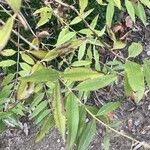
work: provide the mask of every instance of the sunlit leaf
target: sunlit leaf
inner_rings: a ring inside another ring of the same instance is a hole
[[[83,13],[88,4],[88,0],[79,0],[80,12],[81,13]]]
[[[21,56],[24,61],[29,64],[34,65],[35,63],[33,59],[28,55],[24,53],[21,53]]]
[[[15,50],[11,49],[6,49],[2,51],[1,50],[0,55],[5,56],[12,56],[17,52]]]
[[[13,60],[3,60],[5,61],[0,61],[0,67],[8,67],[13,65],[17,63]]]

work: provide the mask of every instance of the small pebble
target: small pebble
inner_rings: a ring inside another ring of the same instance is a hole
[[[147,55],[150,56],[150,51],[147,51]]]
[[[60,139],[59,140],[58,138],[57,143],[60,143]]]

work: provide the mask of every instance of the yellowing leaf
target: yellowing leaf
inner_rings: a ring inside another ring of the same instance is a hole
[[[89,123],[88,124],[84,131],[83,132],[80,139],[79,140],[78,150],[87,150],[89,145],[90,145],[90,143],[92,140],[95,134],[96,130],[96,123],[94,119],[93,121],[92,121]]]
[[[14,12],[18,13],[20,11],[21,3],[22,5],[22,0],[6,0],[9,5],[13,10]]]
[[[62,74],[62,77],[67,80],[72,81],[81,81],[89,79],[97,78],[103,75],[101,74],[96,71],[91,70],[91,69],[81,67],[79,68],[73,68],[65,70],[64,74]]]
[[[74,145],[76,138],[78,129],[79,119],[79,112],[78,103],[77,99],[73,93],[70,93],[67,98],[66,107],[66,116],[68,127],[67,125],[68,129],[68,138],[67,136],[68,142],[68,149],[72,148],[73,144]]]
[[[29,53],[30,53],[34,56],[40,59],[46,58],[44,57],[46,56],[48,52],[43,50],[32,50],[34,51],[29,51]]]
[[[62,135],[62,136],[65,141],[65,129],[66,119],[63,113],[64,113],[63,110],[64,112],[63,107],[61,95],[59,82],[58,84],[57,82],[53,91],[53,102],[52,100],[53,106],[53,112],[54,118],[56,125],[56,126]]]
[[[125,71],[127,75],[128,81],[131,87],[135,93],[136,95],[136,101],[138,102],[142,99],[144,92],[145,88],[144,81],[144,75],[140,65],[136,63],[129,61],[127,61],[125,65]]]
[[[10,17],[2,28],[1,30],[0,28],[0,50],[2,50],[6,45],[10,37],[14,22],[14,17]]]
[[[79,0],[80,12],[82,14],[87,6],[88,4],[88,0]]]
[[[103,88],[107,86],[113,82],[116,81],[117,78],[116,75],[110,74],[112,75],[104,75],[98,78],[92,79],[87,80],[80,83],[75,89],[81,91],[92,91],[97,90],[101,88]]]
[[[106,115],[111,112],[115,110],[121,106],[120,102],[110,102],[108,103],[103,105],[99,110],[97,114],[97,116],[104,115]]]
[[[28,55],[24,53],[21,53],[21,56],[24,61],[29,64],[34,65],[35,64],[33,59]]]
[[[13,65],[17,63],[13,60],[5,60],[0,62],[0,67],[8,67]]]
[[[129,56],[127,57],[135,57],[139,55],[143,50],[143,48],[141,44],[139,43],[137,43],[133,42],[130,46],[128,50],[129,55],[128,53]]]

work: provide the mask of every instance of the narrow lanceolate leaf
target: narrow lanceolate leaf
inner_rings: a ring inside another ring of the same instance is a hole
[[[37,82],[35,83],[44,82],[50,81],[55,82],[58,78],[58,72],[52,69],[42,68],[44,69],[41,69],[37,71],[36,71],[32,74],[30,76],[24,77],[23,76],[22,80],[30,82]]]
[[[80,12],[81,13],[83,13],[88,4],[88,0],[79,0]]]
[[[14,12],[18,13],[20,11],[21,3],[22,5],[22,0],[6,0],[9,5],[13,10]]]
[[[78,129],[79,119],[79,112],[78,103],[77,99],[73,93],[70,93],[67,98],[66,107],[66,112],[68,132],[68,149],[72,148],[73,144],[74,145],[76,138]]]
[[[126,10],[127,8],[128,13],[130,16],[133,22],[135,22],[135,15],[134,6],[133,6],[131,1],[127,0],[125,0]]]
[[[121,0],[114,0],[115,5],[120,9],[121,9]]]
[[[87,150],[89,145],[90,145],[90,143],[92,140],[95,134],[96,130],[96,123],[94,119],[93,121],[92,121],[89,123],[88,124],[84,131],[83,132],[80,139],[79,138],[78,150]]]
[[[97,78],[103,75],[103,74],[96,72],[98,71],[93,71],[92,69],[80,67],[79,68],[75,68],[67,69],[62,76],[64,77],[64,79],[72,81],[81,81],[89,79]]]
[[[80,83],[75,89],[81,91],[92,91],[97,90],[101,88],[103,88],[107,86],[113,82],[117,80],[117,79],[116,75],[104,75],[98,78],[87,80]]]
[[[127,75],[128,81],[131,87],[135,93],[136,94],[136,98],[137,102],[142,99],[144,92],[145,87],[144,86],[144,76],[141,66],[139,64],[129,61],[127,61],[125,65],[125,71]]]
[[[8,67],[13,65],[17,63],[13,60],[3,60],[5,61],[0,61],[0,67]]]
[[[2,50],[6,45],[10,37],[11,32],[13,27],[14,21],[14,17],[10,17],[2,28],[1,30],[0,28],[0,50]]]
[[[150,9],[150,1],[148,0],[140,0],[141,2],[142,3]]]
[[[143,50],[143,48],[141,44],[139,43],[137,43],[133,42],[129,48],[128,51],[129,55],[128,53],[129,56],[127,57],[135,57],[139,55]]]
[[[103,105],[99,110],[97,114],[97,116],[104,115],[106,115],[111,112],[115,110],[121,106],[120,102],[110,102],[108,103]]]
[[[63,113],[64,113],[62,101],[61,96],[60,87],[59,83],[56,83],[55,87],[53,91],[53,103],[52,101],[53,105],[53,113],[56,126],[62,135],[62,136],[65,141],[65,127],[66,121],[65,117]]]
[[[81,14],[81,16],[78,16],[73,19],[70,24],[71,25],[77,24],[78,23],[82,21],[82,19],[86,18],[94,9],[91,9],[86,12]]]
[[[137,7],[138,11],[138,15],[140,16],[138,16],[146,27],[147,21],[147,19],[144,8],[142,4],[138,2],[138,9]]]
[[[107,4],[106,18],[106,25],[109,27],[111,27],[112,21],[114,14],[114,4],[113,0],[110,0],[108,6]]]
[[[150,61],[149,60],[145,60],[144,63],[144,75],[147,83],[150,89]]]
[[[91,63],[91,61],[81,60],[79,61],[77,61],[73,62],[71,66],[77,67],[86,66],[90,65]]]

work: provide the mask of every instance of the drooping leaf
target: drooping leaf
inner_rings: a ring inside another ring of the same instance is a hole
[[[13,60],[5,60],[0,62],[0,67],[8,67],[16,64],[17,63]]]
[[[58,78],[59,77],[58,72],[52,69],[48,69],[45,68],[41,69],[37,71],[36,71],[29,76],[25,77],[22,78],[22,80],[29,82],[34,82],[38,83],[41,82],[45,82],[50,81],[55,82]]]
[[[80,83],[75,89],[81,91],[92,91],[97,90],[99,89],[107,86],[113,82],[116,81],[117,78],[116,75],[110,74],[112,75],[104,75],[98,78],[87,80]]]
[[[129,52],[128,57],[135,57],[139,55],[143,50],[143,48],[141,44],[139,43],[137,43],[133,42],[130,46],[128,50],[128,54]]]
[[[92,121],[89,123],[88,124],[84,131],[83,132],[79,141],[78,148],[78,150],[87,150],[89,145],[93,138],[95,134],[96,130],[96,123],[94,119],[93,121]]]
[[[111,27],[112,21],[114,14],[114,4],[113,0],[110,0],[107,6],[106,17],[106,25],[109,27]]]
[[[87,6],[88,4],[88,0],[79,0],[80,12],[82,14]]]
[[[94,71],[88,68],[80,67],[79,68],[75,68],[67,69],[62,76],[63,76],[64,79],[72,81],[82,81],[84,80],[96,78],[102,76],[102,74],[101,74],[96,71]]]
[[[82,19],[86,18],[94,9],[92,9],[88,10],[88,11],[81,14],[81,18],[80,16],[75,17],[71,22],[70,25],[74,25],[82,21]]]
[[[0,50],[2,50],[4,48],[8,41],[10,37],[14,22],[14,16],[11,17],[6,21],[5,26],[4,24],[1,30],[0,28]]]
[[[65,133],[66,119],[64,115],[64,113],[62,101],[61,97],[60,86],[58,82],[55,84],[55,88],[53,90],[53,103],[52,101],[53,105],[53,113],[56,126],[57,127],[61,134],[63,139],[65,140]]]
[[[67,98],[66,107],[66,117],[67,121],[68,133],[68,149],[72,148],[73,144],[74,145],[76,138],[78,129],[79,119],[79,113],[78,102],[76,96],[72,93],[70,93]]]
[[[107,115],[109,113],[115,110],[121,106],[120,102],[110,102],[105,104],[99,109],[99,110],[97,114],[97,116],[103,115]]]
[[[128,81],[131,87],[136,94],[136,101],[138,102],[142,99],[144,92],[145,88],[144,81],[144,75],[140,65],[136,63],[129,61],[127,61],[125,65],[125,71],[127,75]]]
[[[126,10],[127,8],[128,13],[130,16],[133,22],[135,22],[135,15],[134,6],[133,6],[131,1],[127,0],[125,0]]]
[[[6,1],[13,10],[14,12],[18,13],[20,10],[22,2],[22,0],[6,0]]]

